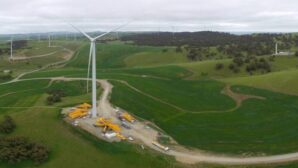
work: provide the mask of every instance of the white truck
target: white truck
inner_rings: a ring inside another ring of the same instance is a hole
[[[164,146],[159,143],[155,141],[153,141],[152,144],[157,147],[165,151],[169,151],[169,147]]]

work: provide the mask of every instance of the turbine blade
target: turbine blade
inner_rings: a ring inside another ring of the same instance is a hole
[[[92,37],[91,37],[86,33],[81,30],[73,25],[74,24],[69,23],[72,27],[81,33],[90,40],[92,40]]]
[[[130,23],[131,22],[128,22],[118,27],[116,27],[116,28],[109,31],[94,38],[96,40],[111,33],[120,29],[124,27]]]
[[[92,43],[90,45],[89,59],[88,64],[87,81],[87,94],[89,91],[89,85],[90,73],[91,63],[91,59],[93,48],[94,47]]]

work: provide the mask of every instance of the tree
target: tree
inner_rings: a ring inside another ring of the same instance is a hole
[[[244,60],[244,62],[248,64],[249,62],[250,64],[251,58],[250,57],[246,57]]]
[[[38,144],[34,144],[31,150],[31,154],[30,158],[37,164],[39,164],[46,161],[48,159],[48,155],[49,151],[44,145]]]
[[[233,70],[234,73],[239,73],[240,71],[241,70],[237,67],[236,66]]]
[[[52,94],[54,95],[50,95],[47,99],[47,104],[49,105],[53,105],[54,103],[61,102],[61,96],[57,94]]]
[[[46,93],[50,94],[47,98],[47,104],[49,105],[53,105],[55,103],[60,102],[63,100],[60,98],[65,97],[65,94],[63,90],[56,89],[58,90],[50,90]]]
[[[233,61],[237,66],[241,67],[244,63],[243,59],[239,57],[237,57],[233,59]]]
[[[235,63],[234,65],[233,63],[229,65],[229,69],[232,70],[234,70],[236,68]]]
[[[270,62],[274,62],[275,60],[275,56],[271,56],[269,59]]]
[[[0,124],[0,132],[8,134],[12,132],[13,132],[16,127],[16,125],[12,118],[9,116],[5,116],[4,119]]]
[[[224,68],[224,64],[220,63],[217,63],[215,67],[216,70],[220,70]]]
[[[176,48],[176,52],[179,53],[181,53],[183,51],[181,47],[182,46],[177,46]]]
[[[28,160],[33,160],[35,164],[39,164],[47,160],[48,158],[49,150],[43,145],[35,143],[28,141],[28,139],[24,137],[0,137],[0,160],[3,161],[13,164],[23,161]]]
[[[164,53],[168,51],[168,49],[163,49],[162,52],[164,52]]]
[[[201,56],[197,53],[195,49],[191,49],[187,55],[188,58],[193,61],[198,60],[199,60]]]
[[[10,74],[2,74],[4,75],[0,75],[0,80],[7,80],[12,79],[12,75]]]

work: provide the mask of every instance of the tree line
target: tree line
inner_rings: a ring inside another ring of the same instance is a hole
[[[0,124],[0,135],[2,134],[2,136],[0,136],[0,159],[1,162],[5,162],[11,164],[15,164],[20,162],[27,161],[29,160],[34,162],[36,164],[40,164],[44,162],[48,159],[49,151],[49,149],[44,145],[39,143],[33,142],[31,142],[28,138],[24,137],[16,136],[6,136],[11,133],[15,130],[16,126],[16,125],[13,119],[9,116],[5,116],[3,121]]]
[[[132,34],[120,37],[122,41],[133,41],[137,45],[162,46],[176,46],[176,52],[181,52],[186,49],[188,59],[195,61],[212,58],[215,56],[221,57],[228,56],[232,58],[242,56],[256,56],[269,55],[274,53],[275,49],[275,43],[279,41],[279,50],[289,50],[293,45],[298,46],[298,36],[291,34],[276,34],[264,33],[260,34],[240,35],[236,35],[228,33],[220,32],[202,31],[204,32],[184,32],[178,33],[162,32],[158,33],[156,32],[148,33]],[[216,48],[211,51],[211,47]]]
[[[251,75],[252,75],[257,72],[266,73],[268,73],[272,71],[272,66],[270,62],[274,62],[275,60],[275,56],[272,56],[267,59],[264,58],[250,57],[243,58],[239,57],[234,58],[232,62],[228,66],[229,69],[235,73],[239,73],[241,71],[241,67],[245,66],[245,71]],[[215,65],[215,69],[217,70],[221,70],[224,68],[224,64],[222,63],[218,63]]]
[[[229,33],[221,32],[203,31],[201,32],[181,32],[177,33],[165,32],[139,33],[122,36],[120,40],[127,41],[132,41],[136,44],[140,45],[161,46],[181,46],[186,45],[200,47],[205,47],[220,46],[227,45],[244,43],[245,44],[249,44],[257,42],[260,43],[265,42],[272,42],[274,38],[278,38],[282,40],[288,40],[288,38],[282,38],[283,34],[273,34],[265,33],[261,34],[243,35],[236,35]]]

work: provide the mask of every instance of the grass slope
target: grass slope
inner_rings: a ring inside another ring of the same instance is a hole
[[[235,73],[228,68],[232,61],[231,59],[225,59],[221,60],[213,60],[198,62],[179,64],[178,65],[189,70],[189,71],[193,72],[193,75],[188,79],[199,79],[208,77],[210,78],[221,79],[239,77],[251,76],[246,72],[245,67],[247,66],[242,66],[239,73]],[[297,57],[289,56],[285,56],[283,57],[276,57],[274,62],[269,62],[272,66],[272,71],[275,72],[286,70],[298,69],[298,59]],[[224,64],[224,68],[221,70],[216,70],[215,67],[217,63],[221,63]],[[260,72],[255,72],[254,75],[262,75],[262,73]],[[263,57],[266,58],[268,57]]]
[[[247,77],[234,78],[224,79],[223,81],[231,84],[244,85],[259,88],[276,91],[277,92],[282,92],[282,93],[298,95],[298,70],[287,70],[289,71],[284,71],[272,73],[264,75]]]
[[[187,62],[186,57],[181,54],[176,54],[173,48],[159,47],[141,46],[137,46],[129,44],[126,44],[118,42],[113,42],[109,43],[97,43],[97,64],[98,68],[118,68],[153,65],[167,64],[172,63]],[[89,45],[85,45],[80,52],[77,58],[68,65],[69,67],[86,68],[88,64],[89,49]],[[168,49],[168,52],[162,52],[163,49]]]
[[[177,109],[169,105],[151,98],[135,91],[120,83],[112,82],[115,86],[112,96],[113,103],[130,111],[139,116],[155,122],[158,125],[181,144],[191,147],[195,147],[209,151],[238,154],[249,153],[258,154],[260,153],[273,154],[298,151],[298,146],[297,142],[298,138],[293,131],[298,129],[296,125],[298,118],[297,108],[298,106],[298,97],[285,95],[272,92],[249,88],[249,94],[264,96],[267,100],[259,100],[253,99],[245,101],[240,108],[232,112],[214,112],[192,113]],[[214,99],[211,95],[220,96],[219,89],[209,84],[203,85],[201,84],[188,90],[181,90],[185,93],[198,93],[199,98],[201,93],[196,91],[197,87],[200,87],[207,92],[210,100],[204,102],[217,107],[227,103],[219,99]],[[158,93],[152,88],[149,93],[168,102],[176,101],[181,89],[178,90],[173,87],[158,84],[160,92]],[[181,99],[186,99],[189,104],[197,105],[198,111],[204,108],[195,97],[188,96],[184,95]],[[146,90],[148,80],[144,81],[142,90]],[[241,91],[242,86],[234,89]],[[178,101],[174,104],[181,105]],[[205,96],[201,96],[202,102]],[[163,97],[169,96],[167,100]],[[166,91],[171,89],[171,93]],[[217,89],[217,95],[215,94]]]
[[[169,64],[180,63],[189,62],[189,61],[185,55],[187,54],[183,53],[177,53],[175,50],[175,48],[170,48],[165,52],[161,51],[163,50],[159,48],[156,48],[155,50],[144,52],[137,53],[125,58],[125,64],[129,67],[147,66],[158,65]]]
[[[58,82],[53,84],[50,88],[56,88],[62,86],[66,93],[71,93],[75,92],[77,94],[68,94],[68,97],[64,98],[62,103],[55,104],[54,108],[44,108],[46,96],[44,93],[48,89],[44,87],[50,82],[46,80],[42,80],[40,81],[28,81],[17,83],[9,84],[7,88],[12,88],[16,91],[13,95],[19,99],[13,99],[11,95],[0,99],[0,106],[6,106],[15,107],[21,105],[31,107],[29,110],[25,108],[21,109],[9,108],[6,112],[2,111],[0,114],[0,119],[5,114],[9,113],[15,120],[17,124],[17,130],[11,135],[24,136],[28,137],[34,141],[45,143],[50,148],[51,154],[48,162],[38,166],[42,168],[65,167],[79,168],[84,167],[98,167],[99,165],[104,168],[117,167],[127,167],[132,168],[145,167],[155,167],[159,168],[166,167],[179,167],[179,165],[173,163],[173,159],[157,154],[142,150],[138,147],[124,143],[109,144],[92,137],[90,135],[66,125],[62,120],[60,114],[60,107],[68,106],[78,102],[76,100],[83,100],[85,96],[81,91],[85,86],[80,81],[70,82]],[[28,162],[20,163],[21,164],[11,165],[0,162],[0,167],[6,168],[11,167],[21,168],[33,167],[32,163]],[[25,88],[34,85],[35,89],[28,92],[29,93],[24,95],[23,85]],[[8,93],[3,88],[0,92],[1,95]],[[2,100],[12,100],[9,105],[8,103]],[[0,88],[5,87],[5,85],[1,85]]]
[[[260,74],[250,77],[243,71],[237,75],[225,69],[219,72],[214,70],[215,64],[219,62],[225,62],[226,67],[232,60],[210,61],[146,67],[156,58],[150,58],[142,63],[140,57],[146,57],[152,53],[162,51],[148,47],[140,47],[118,43],[111,43],[107,44],[98,44],[98,78],[124,80],[144,93],[137,92],[121,83],[111,80],[114,85],[112,96],[113,103],[141,117],[154,122],[180,143],[186,146],[199,148],[210,151],[237,154],[249,153],[256,154],[264,153],[273,154],[297,151],[298,147],[297,143],[298,138],[294,132],[298,129],[296,125],[298,118],[297,109],[298,105],[297,97],[241,86],[233,87],[234,91],[263,96],[267,100],[257,100],[253,99],[245,101],[240,108],[232,112],[225,112],[235,105],[233,101],[220,93],[224,83],[202,79],[201,73],[208,74],[207,78],[225,79],[222,81],[232,84],[245,84],[254,79],[250,86],[271,89],[284,88],[285,92],[294,92],[297,88],[289,84],[296,84],[296,57],[278,57],[273,64],[274,73],[262,75]],[[71,62],[63,69],[42,71],[25,76],[25,78],[55,76],[62,76],[85,77],[87,72],[88,55],[89,49],[86,45]],[[65,104],[57,104],[61,106],[88,99],[87,95],[78,95],[64,99]],[[128,62],[132,66],[147,66],[145,67],[127,68]],[[130,148],[127,153],[135,153],[135,149]],[[168,167],[168,163],[163,161],[159,164]],[[184,78],[191,79],[201,79],[192,81],[184,80]],[[286,69],[289,73],[283,72],[275,72]],[[267,87],[271,81],[272,88]],[[160,162],[149,164],[154,166]],[[83,89],[79,86],[73,89]],[[145,156],[152,158],[151,154]],[[64,84],[57,87],[65,87]],[[121,159],[119,163],[125,163]]]

